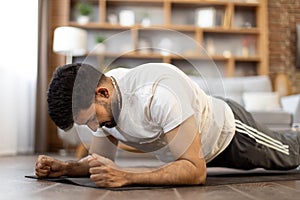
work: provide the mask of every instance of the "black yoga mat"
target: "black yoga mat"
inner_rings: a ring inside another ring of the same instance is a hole
[[[111,190],[115,191],[134,190],[142,190],[153,189],[170,188],[175,186],[145,186],[137,185],[127,186],[116,188],[110,188],[98,187],[93,183],[89,177],[64,177],[66,176],[55,178],[38,178],[38,177],[34,175],[30,175],[28,176],[24,176],[27,178],[31,178],[39,180],[45,180],[55,182],[70,184],[81,186],[88,187],[103,189]]]
[[[221,185],[236,184],[249,183],[266,182],[279,181],[296,180],[300,180],[300,170],[280,171],[269,171],[261,169],[256,170],[252,170],[248,171],[240,170],[222,170],[218,171],[216,170],[208,172],[206,183],[204,186],[212,186]],[[45,180],[50,181],[70,184],[82,186],[89,187],[99,188],[87,177],[70,177],[48,178],[39,178],[35,176],[24,176],[27,178],[32,178],[40,180]],[[153,186],[135,185],[128,186],[117,188],[101,188],[104,189],[121,191],[124,190],[138,190],[159,189],[165,188],[186,187],[201,187],[200,185],[198,186]]]

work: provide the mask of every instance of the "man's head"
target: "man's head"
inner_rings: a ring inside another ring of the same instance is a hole
[[[105,76],[100,72],[91,66],[87,64],[81,63],[75,63],[58,67],[54,73],[48,89],[48,112],[50,116],[56,125],[60,128],[66,130],[70,129],[73,126],[74,120],[79,113],[90,108],[95,101],[95,95],[98,87],[103,80],[105,80]]]

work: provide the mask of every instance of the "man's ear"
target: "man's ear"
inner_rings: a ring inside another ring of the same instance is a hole
[[[106,98],[109,98],[109,92],[107,88],[105,87],[97,87],[95,92],[96,98],[98,96]]]

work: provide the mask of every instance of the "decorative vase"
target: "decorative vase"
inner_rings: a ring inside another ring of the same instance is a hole
[[[167,38],[162,38],[158,45],[158,48],[161,55],[166,56],[170,55],[173,50],[173,43],[171,39]]]
[[[105,44],[101,43],[98,43],[95,47],[94,52],[98,54],[103,54],[104,53],[106,49]]]
[[[122,10],[119,14],[120,25],[123,26],[131,26],[135,24],[135,15],[133,11],[129,10]]]
[[[147,27],[151,25],[151,21],[150,18],[146,17],[142,19],[141,25],[145,27]]]
[[[84,25],[82,24],[86,24],[90,21],[90,17],[88,16],[81,15],[77,17],[77,21],[78,23]]]

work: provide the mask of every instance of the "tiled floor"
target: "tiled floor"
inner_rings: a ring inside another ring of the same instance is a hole
[[[161,199],[182,200],[198,200],[202,199],[214,200],[218,199],[227,200],[232,200],[239,199],[243,200],[248,199],[261,199],[266,200],[270,199],[274,200],[295,199],[300,199],[300,180],[292,181],[264,182],[260,183],[237,184],[214,186],[206,186],[179,188],[144,190],[118,191],[112,191],[101,189],[90,188],[58,183],[44,181],[40,181],[24,178],[25,175],[30,175],[34,173],[34,167],[37,156],[15,156],[13,157],[0,157],[0,199],[11,199],[15,200],[20,199],[22,200],[27,199],[53,199],[57,200],[64,199],[96,199],[103,200],[114,199],[119,200],[123,199],[138,200],[157,200]],[[145,159],[139,163],[155,165],[154,160]],[[121,163],[129,163],[132,165],[136,164],[132,160],[125,159],[118,161]],[[62,159],[70,159],[68,158],[59,158]]]

